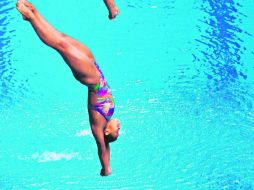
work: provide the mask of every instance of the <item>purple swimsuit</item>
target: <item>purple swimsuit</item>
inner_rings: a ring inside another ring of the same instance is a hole
[[[89,90],[96,92],[97,100],[96,104],[94,105],[89,104],[88,107],[90,109],[97,111],[108,121],[109,121],[114,112],[114,101],[112,95],[112,94],[106,81],[103,74],[98,65],[94,62],[95,65],[100,77],[100,83],[97,84],[92,86]]]

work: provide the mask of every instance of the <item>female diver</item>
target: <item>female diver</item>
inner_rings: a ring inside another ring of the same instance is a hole
[[[118,138],[120,126],[120,122],[116,119],[110,119],[114,111],[114,101],[110,89],[99,67],[96,62],[94,57],[87,47],[76,40],[64,34],[59,32],[45,20],[31,3],[25,0],[18,0],[16,7],[23,16],[23,19],[30,22],[38,36],[44,43],[59,52],[71,70],[75,78],[81,83],[88,87],[88,106],[89,120],[92,132],[97,144],[98,150],[98,155],[102,166],[101,173],[102,176],[107,176],[111,174],[110,161],[110,148],[109,143],[114,141]]]

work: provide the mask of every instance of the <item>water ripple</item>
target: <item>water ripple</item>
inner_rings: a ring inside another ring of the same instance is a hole
[[[244,32],[239,25],[241,22],[242,17],[246,17],[247,16],[239,12],[240,5],[235,3],[231,0],[225,1],[218,1],[210,0],[205,2],[201,9],[208,15],[201,20],[203,27],[198,26],[199,29],[204,32],[200,39],[196,39],[197,42],[199,42],[199,47],[205,47],[201,49],[201,53],[203,54],[202,63],[206,68],[206,72],[207,78],[213,81],[213,85],[210,86],[210,88],[216,87],[218,91],[219,90],[233,83],[237,83],[237,80],[240,78],[246,79],[247,77],[242,66],[244,65],[241,61],[241,56],[246,49],[243,45],[243,41],[239,35]]]
[[[17,23],[15,23],[16,19],[13,13],[17,13],[15,7],[15,1],[11,0],[3,0],[0,4],[0,63],[0,96],[1,100],[0,105],[0,109],[7,107],[21,100],[25,95],[28,90],[27,80],[24,76],[19,76],[18,68],[16,62],[15,54],[18,53],[18,48],[15,44],[16,28],[18,28]]]
[[[11,101],[11,97],[10,86],[14,84],[12,80],[15,73],[15,69],[12,68],[11,63],[11,58],[13,50],[10,43],[11,39],[14,35],[15,30],[8,28],[8,24],[14,19],[11,15],[10,17],[10,12],[13,8],[11,3],[14,3],[11,1],[3,0],[0,4],[0,56],[0,82],[1,80],[0,87],[0,91],[1,105],[4,101],[2,100]]]
[[[243,19],[249,17],[241,12],[242,5],[232,0],[221,1],[215,0],[204,1],[204,2],[201,6],[201,10],[204,11],[205,15],[200,21],[200,23],[197,27],[201,34],[196,40],[199,53],[193,54],[195,62],[199,62],[200,66],[198,70],[199,73],[203,73],[207,80],[207,86],[210,94],[214,97],[233,104],[249,112],[254,109],[252,104],[254,99],[252,88],[250,86],[250,82],[248,78],[246,63],[242,60],[243,55],[250,50],[245,45],[244,37],[252,37],[252,32],[242,29],[242,25]]]

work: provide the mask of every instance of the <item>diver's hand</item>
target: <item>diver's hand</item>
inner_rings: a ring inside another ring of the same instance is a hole
[[[101,171],[100,175],[103,176],[107,176],[111,174],[112,172],[111,168],[109,167],[105,170],[106,169],[101,169]]]

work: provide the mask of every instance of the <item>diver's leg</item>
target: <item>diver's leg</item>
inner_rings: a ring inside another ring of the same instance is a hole
[[[24,19],[30,22],[37,34],[44,43],[49,46],[57,50],[62,56],[73,72],[74,76],[79,80],[85,84],[88,83],[93,83],[93,80],[98,80],[95,78],[99,78],[93,73],[96,73],[95,68],[93,64],[94,58],[92,54],[86,46],[64,34],[59,32],[45,20],[35,8],[32,4],[25,0],[19,0],[17,4],[17,8],[22,14]]]
[[[49,24],[39,13],[31,3],[26,0],[22,0],[27,7],[29,7],[29,9],[33,11],[34,15],[39,22],[46,28],[50,29],[52,31],[58,32],[52,27],[53,26]],[[72,38],[62,33],[60,33],[66,42],[70,43],[74,46],[79,48],[83,50],[87,53],[89,57],[93,59],[93,55],[92,54],[87,47],[83,45],[83,44]]]

